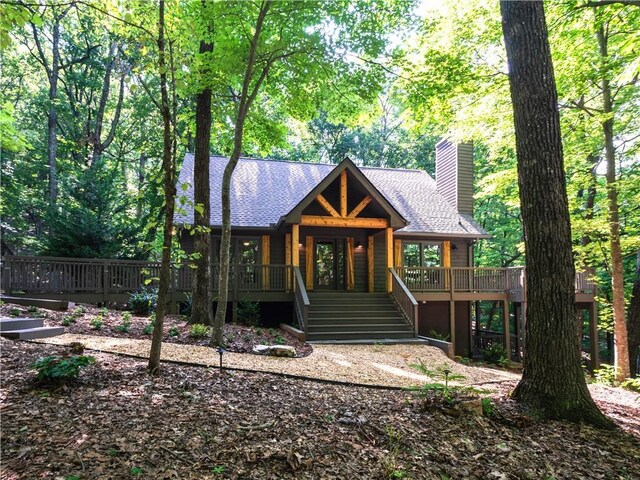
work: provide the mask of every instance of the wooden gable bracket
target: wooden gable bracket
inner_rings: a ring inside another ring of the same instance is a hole
[[[348,218],[353,218],[357,216],[372,200],[372,196],[368,195],[349,213]]]
[[[340,215],[326,199],[322,194],[317,194],[316,199],[320,205],[333,217],[337,217],[339,219]]]

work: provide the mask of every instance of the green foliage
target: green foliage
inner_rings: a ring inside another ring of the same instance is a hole
[[[74,323],[76,322],[76,317],[75,317],[72,315],[65,315],[62,320],[61,323],[63,326],[69,326]]]
[[[37,380],[43,383],[57,383],[67,382],[77,378],[81,368],[95,363],[95,358],[91,356],[79,355],[73,355],[71,356],[50,356],[39,359],[31,366],[37,370]]]
[[[96,330],[101,330],[103,325],[103,317],[101,316],[96,316],[90,322],[91,327]]]
[[[155,326],[153,323],[149,323],[143,327],[143,334],[146,335],[150,335],[153,333],[154,327]]]
[[[504,367],[508,364],[507,354],[503,344],[498,342],[491,342],[487,347],[482,350],[482,356],[485,361],[499,366]]]
[[[594,377],[595,381],[604,385],[615,387],[621,387],[628,390],[640,393],[640,379],[636,378],[635,379],[629,378],[625,379],[620,383],[616,378],[617,372],[615,366],[607,364],[602,364],[600,369],[594,371]]]
[[[99,309],[98,312],[101,316],[104,316],[108,314],[109,312],[108,308],[104,307],[103,307]]]
[[[429,337],[430,337],[437,340],[448,341],[450,340],[450,335],[448,334],[442,334],[438,332],[433,329],[432,328],[429,332]]]
[[[76,317],[78,317],[83,314],[86,313],[87,309],[83,306],[82,305],[75,307],[72,312],[72,315]]]
[[[157,302],[157,290],[153,289],[144,289],[130,294],[128,304],[129,308],[136,314],[141,315],[148,315],[156,308]]]
[[[484,416],[492,416],[492,415],[494,411],[494,406],[492,402],[491,398],[487,397],[483,398],[481,399],[482,409]]]
[[[277,335],[273,340],[274,343],[278,345],[282,345],[286,344],[286,339],[280,335]]]
[[[27,311],[30,313],[35,314],[39,313],[39,309],[37,307],[33,306],[28,306]]]
[[[143,474],[143,468],[137,466],[133,466],[130,470],[130,474],[133,476],[138,476]]]
[[[194,324],[190,326],[189,335],[190,337],[197,338],[203,338],[209,336],[210,332],[210,328],[206,325],[200,324]]]
[[[130,329],[132,321],[131,318],[131,314],[129,314],[128,317],[125,315],[123,315],[121,325],[115,326],[115,330],[122,333],[127,333]]]
[[[14,307],[12,307],[9,311],[9,315],[16,317],[21,315],[22,314],[22,310],[18,308]]]
[[[627,378],[620,383],[620,386],[625,389],[628,390],[638,393],[640,393],[640,379],[638,378]]]
[[[169,329],[168,334],[169,336],[174,337],[181,335],[179,329],[175,326],[173,326]]]
[[[387,426],[385,430],[388,444],[388,452],[382,459],[382,477],[389,480],[394,479],[401,479],[407,477],[407,473],[401,466],[398,458],[401,450],[403,438],[402,433],[391,426]]]
[[[261,316],[259,302],[241,301],[243,302],[238,302],[237,313],[238,323],[249,326],[255,326],[259,325]]]
[[[212,472],[213,474],[218,475],[222,475],[225,471],[225,466],[223,465],[217,465],[213,467]]]

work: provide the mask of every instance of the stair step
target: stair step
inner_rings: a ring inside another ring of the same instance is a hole
[[[12,339],[28,339],[45,338],[60,335],[64,333],[64,327],[38,327],[34,328],[31,328],[0,332],[1,336]]]
[[[0,332],[34,328],[41,327],[43,326],[43,318],[12,318],[2,317],[0,320]]]
[[[389,324],[371,324],[363,323],[361,324],[350,324],[346,325],[332,324],[321,325],[311,324],[308,327],[308,333],[335,332],[339,332],[343,330],[356,331],[378,332],[389,331],[401,331],[412,332],[410,325],[393,323]]]
[[[344,326],[356,324],[392,324],[401,325],[406,323],[403,317],[397,315],[393,317],[369,317],[365,316],[349,317],[342,316],[322,317],[309,316],[309,324],[318,325],[323,325],[332,324]]]
[[[311,341],[318,340],[353,340],[365,338],[370,339],[409,339],[414,338],[412,333],[409,333],[405,331],[365,332],[353,331],[340,331],[338,332],[308,333],[307,340]]]
[[[67,310],[74,307],[75,303],[70,301],[62,300],[40,299],[36,298],[20,297],[1,295],[0,300],[6,302],[26,306],[33,306],[53,310]]]

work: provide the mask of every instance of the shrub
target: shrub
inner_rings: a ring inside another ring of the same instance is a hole
[[[261,315],[259,302],[253,302],[246,301],[242,302],[238,302],[237,313],[239,323],[249,326],[257,326],[260,322]]]
[[[282,345],[286,344],[286,339],[280,335],[278,335],[273,340],[275,344]]]
[[[168,334],[169,336],[174,337],[179,336],[180,334],[179,329],[175,326],[173,326],[169,329]]]
[[[129,311],[125,312],[124,312],[122,316],[122,321],[124,322],[126,321],[131,322],[132,318],[132,316],[131,312],[127,312]]]
[[[207,326],[203,324],[193,324],[190,328],[189,335],[190,337],[197,338],[203,338],[208,336],[210,331],[208,326]]]
[[[491,342],[486,348],[482,350],[482,355],[484,360],[490,363],[501,366],[505,366],[507,362],[507,355],[506,351],[504,347],[501,343],[495,342]]]
[[[150,323],[146,325],[145,326],[143,329],[143,334],[146,335],[150,335],[152,334],[154,329],[154,324],[152,323]]]
[[[103,307],[99,309],[98,313],[103,316],[107,315],[109,312],[107,308],[105,307]]]
[[[86,313],[86,307],[85,307],[81,305],[76,307],[75,307],[71,314],[76,317],[77,317],[85,313]]]
[[[61,323],[63,326],[69,326],[74,323],[76,322],[76,318],[70,315],[65,315],[62,320]]]
[[[148,315],[156,308],[157,302],[157,290],[153,289],[146,290],[131,293],[129,299],[128,305],[135,314],[144,315]]]
[[[122,320],[122,324],[115,327],[115,330],[122,333],[126,333],[129,331],[131,324],[131,315],[127,316],[123,316]]]
[[[38,313],[39,311],[39,309],[37,307],[33,306],[29,306],[27,310],[30,313]]]
[[[620,386],[625,389],[636,392],[636,393],[640,393],[640,379],[638,378],[628,378],[621,382]]]
[[[39,359],[32,365],[37,371],[37,379],[41,382],[46,383],[67,382],[78,377],[80,369],[91,364],[95,363],[95,358],[91,356],[79,355],[74,355],[70,356],[50,356]]]
[[[102,316],[97,316],[91,320],[90,323],[93,329],[98,330],[100,330],[102,328],[103,324],[103,320]]]
[[[607,364],[603,364],[600,369],[594,371],[594,377],[596,382],[615,387],[619,386],[628,390],[640,393],[640,379],[636,379],[628,378],[619,383],[616,379],[616,370],[615,366]]]
[[[21,315],[22,313],[21,309],[14,307],[9,310],[9,314],[12,316],[16,317]]]

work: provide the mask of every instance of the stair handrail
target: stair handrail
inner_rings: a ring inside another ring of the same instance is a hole
[[[294,274],[294,289],[295,293],[294,298],[294,307],[300,330],[307,334],[308,313],[310,302],[299,267],[297,266],[293,266]]]
[[[399,309],[414,331],[414,335],[418,336],[418,303],[408,288],[404,283],[393,267],[388,269],[390,270],[392,278],[392,289],[391,294]]]

